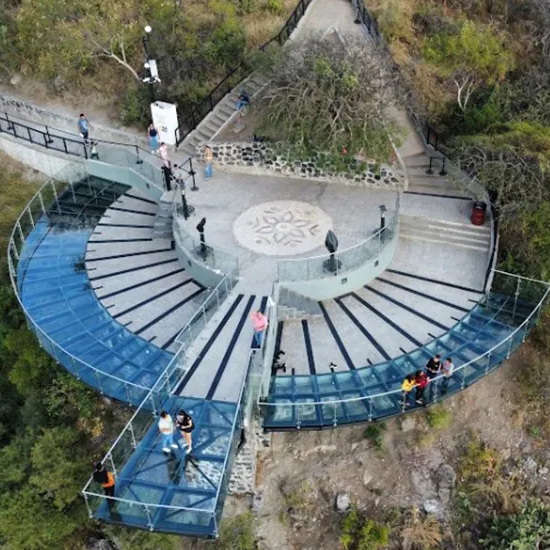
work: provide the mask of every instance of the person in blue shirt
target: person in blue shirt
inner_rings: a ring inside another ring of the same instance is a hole
[[[83,137],[85,141],[88,141],[89,135],[89,124],[87,119],[84,114],[80,114],[78,121],[78,128],[82,137]]]

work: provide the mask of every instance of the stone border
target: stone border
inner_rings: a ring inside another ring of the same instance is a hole
[[[318,166],[315,157],[304,161],[292,160],[277,153],[273,144],[262,142],[209,142],[217,166],[224,169],[260,175],[291,177],[338,184],[399,191],[404,189],[406,185],[406,178],[397,168],[382,164],[379,174],[375,172],[376,168],[374,162],[368,163],[367,169],[364,173],[352,174],[344,173]],[[203,148],[205,144],[201,143],[196,148],[196,155],[198,159],[203,160]]]

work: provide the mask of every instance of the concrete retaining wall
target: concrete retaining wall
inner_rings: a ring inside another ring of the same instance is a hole
[[[372,188],[402,190],[405,186],[405,178],[396,168],[384,165],[378,170],[373,163],[368,163],[365,172],[353,174],[337,172],[335,167],[321,165],[319,159],[312,158],[304,161],[292,160],[285,156],[277,153],[273,144],[265,143],[242,142],[220,143],[213,142],[209,144],[212,149],[216,165],[222,169],[258,175],[280,176],[298,178],[352,186],[362,186]],[[202,144],[197,147],[196,156],[203,159],[203,148]]]

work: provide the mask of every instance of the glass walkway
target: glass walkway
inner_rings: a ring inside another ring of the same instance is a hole
[[[44,349],[76,377],[107,395],[138,407],[173,356],[129,331],[125,326],[115,320],[98,300],[89,282],[84,260],[88,239],[104,211],[130,187],[105,180],[80,175],[66,189],[64,185],[57,190],[54,181],[39,196],[42,203],[46,202],[48,193],[52,200],[50,206],[42,212],[29,213],[32,226],[21,247],[12,246],[10,252],[19,256],[16,272],[18,292],[30,328],[36,335]]]
[[[453,357],[455,371],[448,381],[444,397],[448,397],[472,384],[500,365],[525,339],[531,328],[536,324],[540,311],[549,291],[546,284],[496,272],[493,287],[510,293],[491,292],[486,295],[448,332],[411,352],[382,363],[342,372],[313,375],[272,375],[269,395],[261,404],[265,430],[283,430],[304,428],[317,429],[345,424],[375,420],[399,414],[412,409],[404,405],[400,387],[405,376],[424,369],[428,360],[436,354]],[[436,402],[443,397],[441,390],[443,377],[439,376],[426,391],[429,402]]]

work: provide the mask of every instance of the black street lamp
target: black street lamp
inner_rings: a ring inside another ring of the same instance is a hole
[[[149,40],[149,36],[152,31],[152,27],[149,24],[144,27],[145,34],[142,38],[142,42],[144,50],[145,62],[144,61],[145,75],[142,81],[150,86],[150,91],[151,102],[152,104],[155,100],[154,84],[160,82],[160,77],[159,79],[156,60],[150,58],[148,47]]]

